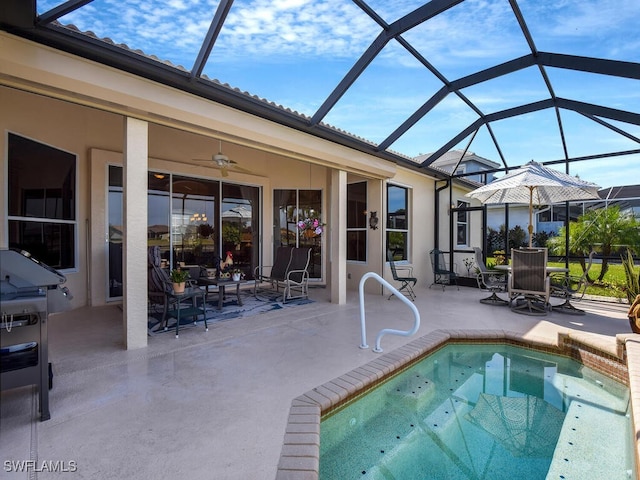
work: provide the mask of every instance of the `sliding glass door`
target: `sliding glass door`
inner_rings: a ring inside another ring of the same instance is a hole
[[[244,271],[246,279],[252,279],[254,269],[259,263],[259,237],[261,188],[158,172],[148,172],[148,213],[147,218],[148,246],[160,246],[163,262],[167,267],[180,265],[214,267],[219,265],[221,259],[231,258],[235,267]],[[123,219],[122,202],[123,196],[122,167],[111,165],[109,169],[108,207],[109,211],[108,276],[108,300],[114,300],[122,297],[122,257]]]
[[[311,247],[310,279],[322,279],[322,235],[310,237],[300,235],[297,226],[299,221],[317,218],[321,223],[325,223],[322,217],[322,190],[315,190],[279,189],[274,191],[274,254],[278,246],[288,246]]]

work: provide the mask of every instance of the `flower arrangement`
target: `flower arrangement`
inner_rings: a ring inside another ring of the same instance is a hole
[[[310,237],[318,236],[322,234],[324,230],[326,224],[322,223],[318,218],[308,218],[299,221],[297,225],[301,236]]]

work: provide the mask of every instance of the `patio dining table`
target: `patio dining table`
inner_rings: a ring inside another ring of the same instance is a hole
[[[556,311],[569,313],[576,314],[584,314],[583,310],[577,308],[570,303],[570,296],[566,296],[565,302],[560,305],[552,305],[552,309]],[[569,269],[565,267],[553,266],[547,266],[546,269],[547,275],[559,273],[569,274]],[[512,267],[509,265],[497,265],[492,268],[497,269],[495,270],[510,272]]]

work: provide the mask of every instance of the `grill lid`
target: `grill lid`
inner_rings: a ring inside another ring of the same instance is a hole
[[[33,287],[51,287],[66,283],[66,277],[47,265],[35,259],[27,252],[14,250],[0,249],[0,278],[4,282],[8,283],[19,291],[23,289],[33,290]]]

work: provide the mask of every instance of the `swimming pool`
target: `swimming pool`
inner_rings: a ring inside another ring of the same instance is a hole
[[[454,344],[445,346],[413,366],[323,419],[320,431],[320,479],[467,479],[482,478],[499,479],[592,478],[627,479],[633,471],[629,410],[629,391],[625,386],[568,358],[508,345],[468,345]]]
[[[629,386],[630,391],[631,411],[640,411],[640,343],[637,335],[618,334],[614,347],[595,336],[579,332],[559,333],[556,341],[503,330],[437,330],[410,342],[391,352],[380,355],[374,360],[312,389],[292,400],[277,472],[276,479],[299,480],[317,479],[320,471],[320,419],[341,409],[345,405],[388,379],[400,371],[410,367],[428,355],[451,343],[496,344],[512,345],[575,359],[599,373]],[[635,437],[632,441],[634,473],[640,451],[640,420],[632,417],[632,429]]]

